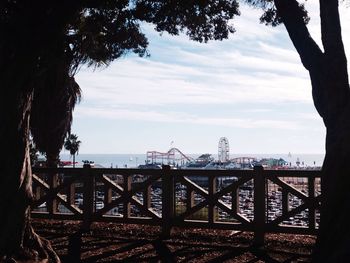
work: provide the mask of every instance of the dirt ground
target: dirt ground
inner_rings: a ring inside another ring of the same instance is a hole
[[[316,237],[285,234],[270,234],[266,236],[266,244],[264,248],[256,248],[251,245],[253,234],[246,232],[236,232],[225,230],[186,229],[174,228],[170,239],[160,239],[160,228],[152,226],[132,225],[109,223],[94,223],[89,232],[80,233],[80,222],[74,221],[42,220],[36,219],[32,223],[38,233],[51,241],[54,248],[63,262],[71,263],[78,262],[202,262],[235,262],[239,263],[250,262],[310,262],[312,249]]]

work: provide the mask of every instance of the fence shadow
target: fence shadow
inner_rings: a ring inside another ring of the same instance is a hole
[[[252,235],[242,232],[230,236],[228,231],[216,234],[209,231],[195,232],[191,233],[191,230],[173,232],[171,239],[162,239],[141,232],[136,227],[125,232],[115,229],[111,232],[105,229],[101,232],[92,231],[88,232],[75,231],[74,233],[60,233],[56,234],[51,230],[41,228],[40,234],[51,240],[54,248],[58,253],[63,262],[80,262],[84,263],[101,262],[227,262],[269,262],[273,263],[278,262],[311,262],[311,254],[312,244],[302,244],[298,241],[288,241],[289,236],[282,237],[283,241],[276,236],[272,238],[267,238],[266,246],[263,248],[258,248],[251,245],[253,240]]]

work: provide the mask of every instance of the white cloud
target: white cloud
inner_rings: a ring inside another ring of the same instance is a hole
[[[102,101],[107,104],[153,105],[176,104],[205,104],[236,103],[244,101],[274,103],[282,101],[296,101],[307,102],[311,101],[311,97],[307,95],[310,89],[310,84],[306,74],[300,64],[296,64],[293,56],[290,62],[285,59],[291,55],[286,51],[279,49],[279,53],[284,59],[270,59],[272,51],[266,52],[266,57],[243,56],[239,51],[227,52],[212,57],[190,53],[182,51],[172,56],[180,56],[188,61],[195,61],[196,65],[188,65],[161,62],[149,60],[133,59],[120,61],[111,65],[106,71],[95,73],[81,72],[78,77],[79,82],[84,89],[85,98],[94,101]],[[263,49],[268,49],[264,43]]]
[[[117,61],[104,71],[92,73],[88,71],[79,72],[78,79],[84,90],[84,98],[96,105],[129,105],[130,107],[144,105],[152,106],[167,105],[186,105],[211,104],[209,105],[244,103],[274,103],[291,102],[308,103],[312,101],[310,93],[310,82],[306,71],[302,66],[299,58],[294,49],[279,46],[278,38],[281,34],[285,37],[286,31],[281,27],[273,29],[257,23],[261,11],[243,6],[242,16],[236,19],[237,33],[228,40],[221,42],[211,42],[207,44],[201,44],[188,40],[187,36],[172,37],[164,33],[161,39],[157,33],[151,30],[152,25],[143,25],[149,36],[151,44],[150,49],[153,55],[148,59],[129,57]]]
[[[294,130],[303,128],[297,122],[291,121],[284,121],[268,119],[233,118],[223,117],[210,118],[182,112],[167,112],[163,113],[154,111],[149,111],[145,110],[141,111],[129,109],[109,108],[111,109],[101,108],[89,108],[81,107],[76,110],[76,116],[82,119],[86,117],[91,118],[97,117],[98,118],[105,118],[113,120],[143,121],[149,122],[193,124],[206,125],[210,125],[250,129],[265,129],[263,128],[273,129]]]

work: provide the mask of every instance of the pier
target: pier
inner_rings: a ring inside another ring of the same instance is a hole
[[[289,233],[315,235],[317,231],[320,218],[319,212],[321,193],[321,170],[265,170],[260,165],[251,170],[173,170],[168,166],[163,166],[163,169],[120,169],[92,168],[87,164],[84,168],[33,168],[33,190],[35,197],[32,207],[32,217],[36,218],[76,220],[82,220],[84,229],[89,229],[91,222],[108,222],[155,225],[162,227],[162,237],[170,236],[172,227],[223,229],[238,231],[248,231],[254,233],[254,242],[258,245],[264,244],[264,237],[266,233]],[[208,182],[207,186],[200,186],[190,178],[204,177]]]

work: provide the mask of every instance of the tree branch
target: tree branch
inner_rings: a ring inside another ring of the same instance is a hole
[[[301,60],[303,64],[306,69],[310,70],[310,68],[318,64],[323,54],[321,50],[311,36],[306,26],[300,6],[296,0],[274,0],[278,13],[280,16],[295,47],[300,56]]]
[[[333,56],[341,57],[341,58],[345,57],[345,53],[342,38],[341,31],[341,27],[338,6],[339,5],[338,0],[320,0],[320,7],[321,29],[322,41],[325,52]]]
[[[334,83],[332,90],[333,93],[337,93],[342,98],[341,102],[337,101],[337,104],[344,105],[346,104],[349,95],[349,91],[347,65],[347,61],[343,43],[342,39],[340,18],[339,15],[339,5],[338,0],[320,0],[320,9],[321,27],[322,41],[324,48],[325,52],[325,56],[326,62],[329,67],[329,71],[328,76],[330,82]],[[343,83],[343,85],[335,85],[335,83]]]

